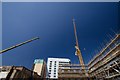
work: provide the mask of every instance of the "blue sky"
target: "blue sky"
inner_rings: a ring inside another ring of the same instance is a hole
[[[108,34],[113,35],[115,34],[111,30],[118,31],[118,3],[112,3],[114,2],[106,3],[91,3],[82,3],[84,2],[74,3],[45,3],[39,2],[41,3],[32,3],[26,2],[28,3],[24,3],[20,2],[22,3],[4,3],[2,4],[3,12],[2,10],[3,15],[2,19],[3,25],[3,49],[7,48],[16,44],[24,41],[37,36],[41,38],[40,39],[24,45],[13,50],[4,53],[3,56],[3,65],[11,65],[24,66],[28,68],[31,68],[33,64],[34,59],[38,59],[38,58],[47,60],[48,57],[62,57],[71,59],[72,64],[73,63],[79,63],[78,60],[77,56],[75,56],[75,47],[74,49],[75,43],[74,32],[73,28],[72,19],[73,15],[75,17],[77,30],[80,49],[81,49],[82,55],[86,64],[87,64],[92,57],[96,54],[96,51],[101,45],[106,43],[105,40],[109,41],[109,37],[107,36]]]

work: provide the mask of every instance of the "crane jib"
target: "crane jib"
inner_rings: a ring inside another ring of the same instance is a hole
[[[36,38],[33,38],[24,42],[18,44],[14,46],[8,48],[1,51],[0,50],[0,54],[1,54],[8,51],[18,47],[28,43],[33,41],[39,39],[39,37],[34,37]]]

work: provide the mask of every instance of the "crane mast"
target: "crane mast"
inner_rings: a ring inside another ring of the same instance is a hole
[[[78,41],[76,28],[75,19],[73,17],[73,21],[74,31],[76,42],[76,47],[75,45],[76,50],[75,54],[78,56],[79,60],[82,70],[85,70],[85,66],[84,63],[81,52],[79,48],[79,46]]]
[[[34,38],[33,38],[24,42],[18,44],[14,46],[8,48],[1,51],[0,50],[0,54],[1,54],[8,51],[18,47],[28,43],[38,39],[40,38],[36,37]]]

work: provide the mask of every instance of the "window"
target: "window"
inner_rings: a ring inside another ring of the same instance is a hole
[[[52,63],[52,61],[50,61],[50,66]]]
[[[48,71],[51,72],[51,70]]]
[[[50,74],[49,77],[51,77]]]

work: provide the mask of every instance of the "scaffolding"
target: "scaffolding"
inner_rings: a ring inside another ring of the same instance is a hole
[[[85,80],[89,77],[86,77],[86,73],[88,73],[87,66],[88,65],[84,65],[84,66],[86,68],[84,71],[82,67],[84,67],[82,66],[79,64],[67,64],[65,65],[61,65],[61,67],[58,72],[60,72],[58,74],[58,78],[59,80],[68,79],[80,79],[84,80],[85,78]],[[87,72],[84,72],[85,71]]]
[[[117,36],[103,49],[98,55],[94,57],[95,58],[91,60],[88,65],[89,72],[88,72],[90,77],[92,77],[96,79],[97,77],[97,79],[101,79],[104,80],[102,79],[111,80],[116,80],[120,79],[120,34],[117,34]]]

